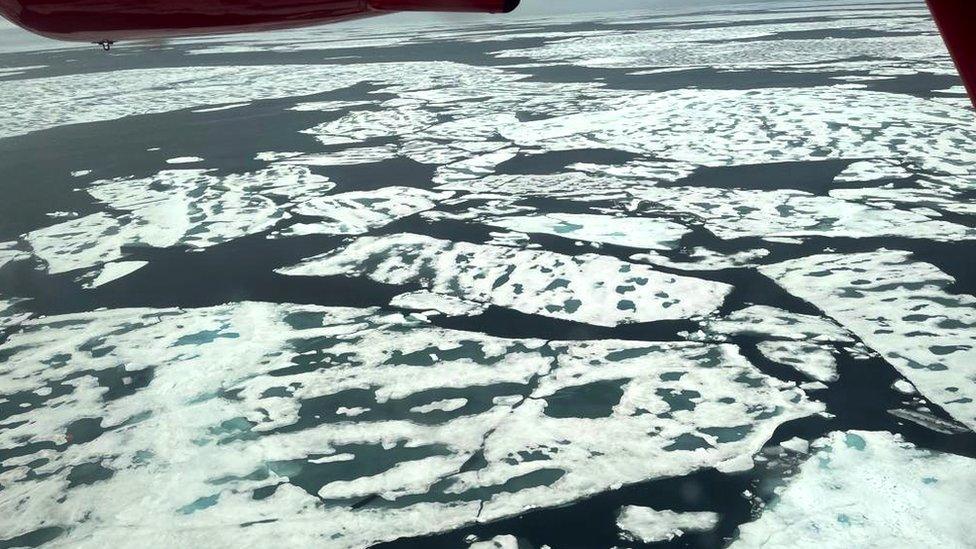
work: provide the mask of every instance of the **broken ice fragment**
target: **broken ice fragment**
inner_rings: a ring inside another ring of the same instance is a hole
[[[814,454],[801,465],[799,473],[791,479],[775,501],[768,504],[759,519],[740,527],[738,539],[730,546],[736,549],[755,547],[788,547],[807,548],[838,547],[930,547],[967,548],[976,537],[976,526],[971,519],[972,491],[976,483],[976,459],[922,449],[903,441],[900,436],[884,432],[851,431],[833,433],[811,444]]]
[[[706,314],[719,306],[731,288],[724,284],[659,272],[646,266],[625,263],[611,257],[595,255],[569,256],[546,251],[520,250],[506,247],[447,241],[414,234],[398,234],[382,237],[361,237],[340,250],[309,258],[294,266],[278,269],[280,273],[293,276],[364,276],[388,284],[421,284],[433,292],[514,309],[524,312],[605,326],[670,319],[677,319]]]
[[[688,532],[699,532],[713,530],[719,522],[719,516],[712,512],[676,512],[668,510],[659,511],[649,507],[631,506],[624,506],[617,514],[617,525],[621,532],[621,537],[626,540],[653,543],[672,540]]]

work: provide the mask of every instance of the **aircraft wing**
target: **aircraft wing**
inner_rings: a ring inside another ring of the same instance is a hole
[[[928,4],[968,91],[970,97],[976,108],[976,27],[976,1],[970,0],[927,0]]]
[[[19,26],[37,34],[55,39],[109,44],[121,40],[150,39],[205,34],[264,31],[323,24],[402,11],[472,12],[503,13],[514,11],[520,0],[207,0],[0,0],[0,14]]]

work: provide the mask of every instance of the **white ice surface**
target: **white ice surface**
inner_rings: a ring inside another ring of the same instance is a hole
[[[57,544],[234,547],[245,524],[249,543],[360,547],[405,536],[419,536],[562,504],[626,484],[695,471],[753,455],[782,423],[823,410],[796,388],[761,374],[730,346],[689,343],[659,344],[621,341],[551,342],[506,339],[436,328],[377,310],[241,303],[203,309],[126,309],[74,314],[28,321],[5,344],[0,379],[8,396],[36,395],[27,408],[16,410],[0,431],[0,447],[19,449],[3,460],[0,536],[5,539],[46,527],[64,527]],[[411,413],[408,409],[441,400],[444,390],[468,401],[464,412]],[[349,503],[376,495],[376,501],[357,510]],[[484,466],[464,467],[475,454],[484,455]],[[622,392],[592,390],[594,386],[621,386]],[[574,402],[569,414],[560,405],[568,397]],[[332,412],[342,407],[359,415]]]
[[[468,400],[464,398],[459,398],[455,399],[448,399],[437,401],[424,405],[414,407],[409,410],[412,412],[421,413],[438,412],[451,412],[464,407],[468,402]]]
[[[819,196],[796,190],[759,191],[694,187],[671,188],[648,188],[635,193],[639,197],[672,210],[697,217],[703,221],[706,228],[720,238],[731,239],[746,237],[790,237],[821,236],[857,238],[887,236],[928,239],[941,241],[976,240],[976,230],[957,224],[935,220],[916,212],[880,208],[827,196]]]
[[[446,241],[416,234],[398,234],[388,236],[358,238],[342,249],[306,259],[297,265],[280,269],[279,273],[295,276],[364,276],[388,284],[418,283],[433,292],[477,302],[511,308],[522,312],[606,326],[628,323],[685,318],[706,314],[720,306],[730,288],[724,284],[658,272],[646,266],[626,263],[610,257],[597,255],[569,256],[546,251],[520,250],[506,247]]]
[[[502,536],[497,536],[490,540],[475,542],[469,545],[469,549],[519,549],[519,544],[517,538],[511,535],[500,535]]]
[[[960,456],[921,449],[887,432],[850,431],[833,433],[813,443],[814,452],[775,500],[767,506],[758,520],[741,526],[738,539],[730,546],[735,549],[758,547],[789,547],[800,548],[851,547],[867,548],[916,547],[970,548],[976,537],[976,526],[972,520],[972,495],[976,489],[976,460]]]
[[[667,220],[652,218],[622,217],[588,214],[551,213],[542,215],[505,217],[489,220],[487,224],[519,232],[548,234],[573,239],[636,248],[665,250],[674,248],[678,242],[689,230],[683,226]]]
[[[668,510],[656,510],[652,508],[631,505],[621,508],[617,516],[617,526],[621,531],[622,539],[647,543],[652,543],[672,540],[688,532],[708,531],[716,527],[720,518],[716,513],[708,512],[685,512],[679,513]]]
[[[147,261],[119,261],[105,264],[94,278],[85,283],[85,287],[91,289],[97,288],[113,281],[119,279],[128,275],[147,265]]]
[[[122,258],[121,246],[126,242],[119,222],[106,213],[97,213],[33,231],[27,234],[25,238],[32,249],[33,254],[43,260],[49,273],[57,274],[95,266]]]
[[[183,157],[179,157],[173,158],[166,160],[166,163],[175,165],[184,164],[189,164],[202,162],[204,159],[199,157],[191,156],[187,156]]]
[[[759,270],[789,292],[812,303],[855,334],[893,366],[925,396],[971,429],[976,429],[976,297],[949,291],[954,279],[930,264],[912,259],[908,252],[883,250],[875,252],[848,254],[823,254],[763,267]]]
[[[836,359],[831,349],[825,346],[795,341],[763,341],[756,344],[759,351],[769,360],[794,369],[812,380],[824,382],[832,382],[838,379]]]
[[[408,187],[391,186],[373,191],[361,191],[335,194],[316,198],[300,203],[293,209],[294,213],[310,217],[319,217],[321,221],[292,225],[282,233],[288,235],[323,234],[363,234],[374,228],[381,227],[395,220],[434,208],[437,202],[451,197],[454,193],[444,192],[439,193]]]
[[[128,213],[117,221],[103,219],[104,223],[114,224],[119,232],[114,239],[120,244],[162,247],[185,245],[194,248],[206,248],[248,235],[269,230],[288,217],[296,207],[331,191],[336,186],[325,177],[313,174],[306,168],[298,166],[277,165],[267,169],[218,177],[205,170],[178,169],[162,171],[151,177],[138,179],[122,178],[96,182],[87,190],[93,197],[113,209]],[[100,241],[105,239],[97,235],[85,235],[85,245],[105,246]],[[70,226],[87,226],[89,222],[77,219]],[[53,253],[57,253],[58,244],[53,243]]]
[[[485,304],[464,300],[456,297],[421,290],[414,292],[400,294],[391,299],[390,306],[405,308],[428,313],[433,312],[440,313],[450,316],[473,316],[483,313],[487,308]]]
[[[26,259],[30,257],[29,253],[15,249],[17,242],[0,242],[0,269],[1,269],[8,264]]]
[[[772,339],[797,341],[810,340],[829,342],[853,343],[853,338],[849,332],[830,319],[811,315],[800,314],[765,305],[754,305],[731,312],[725,317],[709,319],[704,328],[707,333],[717,335],[745,335],[764,336]]]

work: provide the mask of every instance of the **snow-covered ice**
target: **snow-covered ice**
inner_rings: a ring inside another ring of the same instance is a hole
[[[740,527],[739,538],[730,546],[737,549],[753,547],[786,547],[809,548],[836,547],[927,547],[968,548],[976,537],[976,526],[971,519],[972,494],[976,487],[976,460],[919,448],[888,432],[849,431],[833,433],[813,443],[813,455],[803,463],[795,477],[788,479],[785,490],[766,507],[759,519]]]
[[[717,524],[720,518],[716,513],[708,512],[685,512],[679,513],[667,510],[656,510],[648,507],[632,506],[625,506],[619,512],[617,518],[617,525],[621,532],[624,539],[646,543],[669,541],[681,536],[686,532],[696,532],[712,530]]]
[[[611,257],[596,255],[568,256],[551,252],[447,241],[416,234],[398,234],[389,236],[358,238],[341,250],[306,259],[297,265],[280,269],[281,274],[296,276],[364,276],[388,284],[421,284],[430,291],[472,301],[512,308],[521,312],[608,326],[627,323],[686,318],[709,313],[720,305],[730,288],[724,284],[659,272],[646,266],[622,262]]]
[[[791,293],[812,303],[850,330],[907,378],[924,396],[943,407],[951,416],[973,429],[976,425],[976,297],[950,292],[948,288],[955,280],[931,264],[912,259],[910,252],[880,250],[876,252],[849,254],[824,254],[761,267],[760,271]]]

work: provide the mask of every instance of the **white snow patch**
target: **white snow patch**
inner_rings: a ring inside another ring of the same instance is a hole
[[[734,335],[754,335],[793,341],[810,340],[825,342],[854,343],[850,333],[830,319],[816,316],[795,313],[766,305],[754,305],[746,308],[737,310],[722,318],[709,319],[704,328],[707,333],[727,336]]]
[[[718,525],[719,515],[712,512],[685,512],[679,513],[668,510],[659,511],[649,507],[631,506],[624,506],[617,515],[617,526],[621,531],[621,539],[632,541],[639,541],[643,543],[654,543],[664,541],[669,541],[682,536],[685,532],[699,532],[712,530]]]
[[[794,453],[805,454],[809,452],[809,442],[798,437],[794,437],[780,443],[781,447]]]
[[[436,328],[377,310],[247,303],[201,309],[146,309],[106,310],[30,320],[4,344],[5,360],[0,376],[6,394],[43,394],[46,387],[70,385],[72,390],[14,414],[0,433],[0,447],[17,449],[2,461],[4,493],[18,503],[18,511],[0,523],[0,539],[13,538],[46,526],[65,526],[57,544],[121,545],[135,533],[149,545],[229,545],[246,523],[250,542],[264,547],[288,539],[297,543],[351,549],[409,536],[421,536],[567,503],[626,484],[691,472],[755,454],[782,423],[823,410],[794,387],[761,374],[730,346],[708,344],[515,340]],[[390,415],[407,399],[446,388],[471,401],[494,403],[487,409],[426,424]],[[117,371],[121,363],[127,373],[148,372],[147,383],[123,398],[105,400],[105,389],[91,372]],[[621,386],[624,393],[582,391],[573,403],[603,411],[596,417],[578,417],[557,408],[564,395],[594,383]],[[369,406],[369,418],[335,414],[299,415],[305,401],[320,405],[322,397],[347,412]],[[114,472],[110,478],[67,488],[73,469],[92,463]],[[399,508],[351,508],[347,499],[373,496],[390,501],[409,494],[412,501]],[[325,481],[321,490],[310,493],[289,480],[311,469]],[[74,430],[81,420],[98,425],[95,438],[79,438]],[[529,398],[509,392],[511,384],[524,385],[539,382]],[[483,452],[486,466],[462,470],[477,452]],[[375,468],[378,451],[389,467]],[[268,497],[254,499],[257,489]]]
[[[905,380],[899,379],[892,384],[892,388],[903,394],[909,395],[914,394],[917,392],[914,387],[911,383]]]
[[[815,381],[828,382],[833,382],[838,379],[836,359],[831,348],[820,345],[794,341],[762,341],[757,344],[758,349],[765,357],[774,362],[790,367]]]
[[[652,218],[622,217],[588,214],[575,214],[553,213],[544,215],[507,217],[488,220],[487,224],[525,233],[542,233],[591,242],[595,242],[635,248],[666,250],[675,248],[681,237],[690,232],[686,227],[667,220]]]
[[[147,261],[118,261],[105,264],[96,276],[84,284],[85,288],[93,289],[124,277],[147,265]]]
[[[422,290],[406,293],[395,296],[390,302],[391,306],[409,309],[428,313],[435,312],[451,316],[473,316],[481,314],[487,309],[486,305],[447,295]]]
[[[622,262],[611,257],[595,255],[569,256],[546,251],[520,250],[506,247],[446,241],[416,234],[399,234],[390,236],[358,238],[343,249],[307,259],[295,266],[278,269],[279,273],[295,276],[364,276],[388,284],[420,283],[433,292],[514,309],[522,312],[607,326],[625,323],[685,318],[706,314],[720,306],[731,287],[720,283],[661,273],[645,266]]]
[[[322,218],[322,221],[292,225],[281,233],[285,235],[329,234],[363,234],[372,229],[386,225],[395,220],[434,208],[438,202],[451,197],[455,193],[447,192],[433,192],[410,187],[391,186],[372,191],[361,191],[337,194],[319,197],[297,204],[293,211],[302,216]]]
[[[486,541],[477,541],[470,544],[468,549],[519,549],[518,539],[514,536],[510,535],[500,535]]]
[[[972,495],[976,485],[976,460],[960,456],[921,449],[887,432],[833,432],[812,445],[815,451],[774,502],[767,506],[758,520],[741,526],[738,539],[730,546],[736,549],[767,547],[821,548],[828,547],[938,547],[963,549],[971,546],[976,536],[976,527],[972,520]]]
[[[925,396],[943,407],[952,417],[976,430],[976,298],[946,290],[955,280],[930,264],[912,260],[909,252],[882,250],[876,252],[848,254],[823,254],[763,267],[759,270],[789,292],[812,303],[857,335],[865,344],[877,351]]]
[[[184,157],[178,157],[165,160],[167,164],[189,164],[202,162],[204,159],[199,157],[191,156]]]
[[[411,412],[420,413],[427,413],[439,411],[442,412],[451,412],[462,408],[467,405],[468,401],[466,398],[459,398],[455,399],[448,399],[432,402],[428,404],[414,407],[410,409]]]

